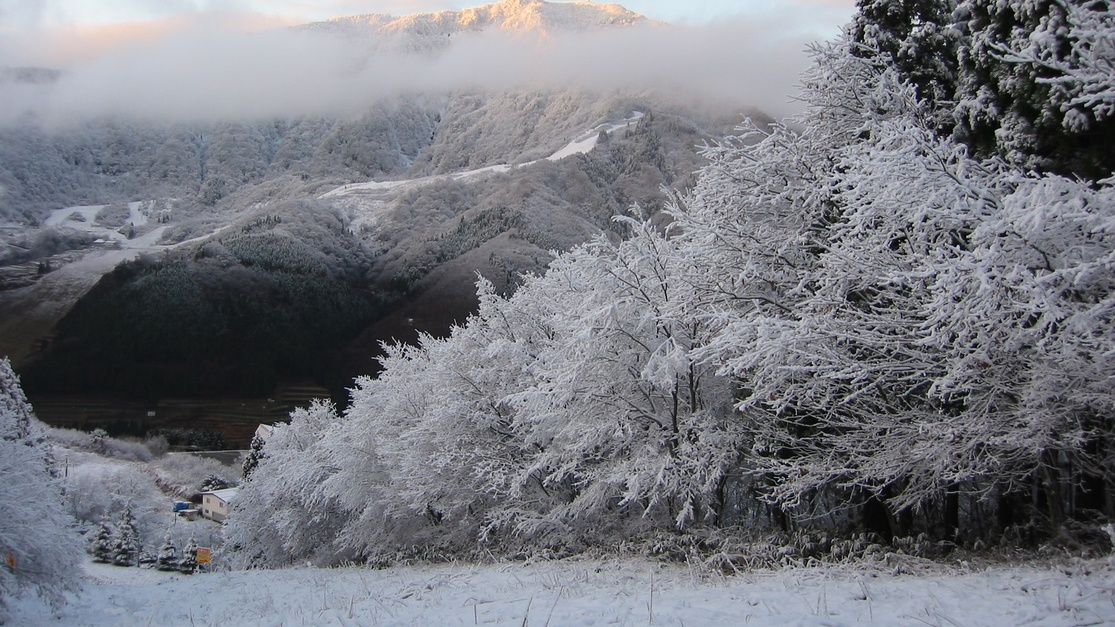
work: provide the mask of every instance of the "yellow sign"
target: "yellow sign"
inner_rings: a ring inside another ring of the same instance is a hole
[[[207,564],[211,563],[211,549],[204,547],[198,547],[196,554],[196,560],[198,564]]]

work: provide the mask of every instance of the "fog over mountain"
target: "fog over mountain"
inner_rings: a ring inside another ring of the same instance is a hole
[[[380,15],[358,16],[290,29],[274,29],[245,36],[204,19],[155,39],[136,40],[104,53],[69,63],[59,80],[51,85],[5,82],[0,85],[0,121],[8,124],[32,118],[49,125],[114,114],[143,120],[191,122],[350,113],[379,98],[405,91],[441,92],[464,88],[497,89],[524,87],[607,89],[616,88],[669,88],[693,95],[747,103],[777,115],[790,110],[787,95],[805,61],[804,51],[810,36],[790,32],[772,22],[734,21],[705,26],[667,26],[611,5],[511,1],[487,8],[395,18]]]

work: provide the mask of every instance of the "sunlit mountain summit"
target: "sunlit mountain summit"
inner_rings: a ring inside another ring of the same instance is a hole
[[[648,25],[655,22],[618,4],[603,4],[591,2],[547,2],[543,0],[504,0],[498,3],[455,11],[445,11],[397,16],[382,14],[360,14],[307,24],[296,29],[310,32],[338,34],[350,38],[368,40],[375,48],[383,50],[435,50],[447,47],[453,36],[468,33],[480,33],[494,30],[520,34],[530,33],[545,35],[567,32],[589,32],[612,28]]]

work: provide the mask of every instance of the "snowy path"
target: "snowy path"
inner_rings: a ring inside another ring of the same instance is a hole
[[[554,563],[495,565],[440,565],[372,570],[360,568],[230,572],[188,576],[89,564],[85,590],[61,611],[57,625],[529,625],[849,625],[1094,625],[1115,623],[1115,572],[1101,562],[1091,562],[1092,573],[1070,575],[1058,569],[1004,568],[958,575],[900,576],[844,570],[794,570],[727,577],[698,575],[682,567],[635,561],[572,561]],[[15,624],[36,624],[45,618],[22,604],[18,606]]]

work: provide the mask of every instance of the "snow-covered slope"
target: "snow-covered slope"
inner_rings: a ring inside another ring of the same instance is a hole
[[[971,625],[1098,625],[1115,623],[1115,573],[1101,561],[1068,570],[1038,567],[969,569],[921,575],[899,575],[851,569],[755,572],[726,577],[655,562],[579,560],[548,563],[487,565],[429,565],[372,570],[362,568],[265,570],[185,575],[91,563],[86,565],[84,590],[53,616],[36,598],[25,598],[14,603],[14,624],[61,624],[77,626],[143,625],[578,625]]]
[[[350,209],[352,220],[351,228],[355,230],[373,231],[390,226],[389,222],[383,220],[385,212],[390,206],[389,201],[404,192],[445,181],[465,181],[491,174],[508,172],[514,167],[525,167],[543,160],[554,161],[588,152],[596,146],[601,137],[634,124],[644,116],[644,112],[636,111],[622,121],[601,123],[575,137],[570,143],[546,157],[514,166],[507,164],[500,164],[451,173],[416,177],[407,179],[346,184],[324,193],[320,198],[338,200],[347,198],[348,202],[343,203]]]

